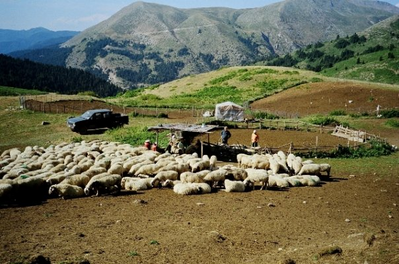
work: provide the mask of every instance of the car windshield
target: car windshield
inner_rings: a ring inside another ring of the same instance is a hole
[[[81,117],[85,119],[90,119],[90,118],[92,115],[93,114],[89,111],[88,111],[84,113],[83,113]]]

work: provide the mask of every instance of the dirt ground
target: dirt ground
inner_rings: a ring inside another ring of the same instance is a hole
[[[377,169],[361,174],[353,168],[333,168],[331,178],[322,178],[322,185],[318,187],[300,187],[281,190],[274,189],[237,193],[227,193],[221,190],[209,194],[189,196],[176,195],[171,189],[152,189],[134,194],[124,193],[114,196],[91,197],[67,200],[51,199],[39,205],[22,207],[0,208],[0,263],[46,263],[31,261],[41,255],[54,263],[271,263],[399,263],[399,189],[399,162],[391,166],[392,177],[379,177]],[[270,130],[260,130],[261,145],[281,146],[291,142],[298,146],[314,144],[317,135],[320,145],[340,143],[340,139],[319,133]],[[248,144],[251,130],[233,130],[229,144]],[[306,106],[301,110],[289,110],[290,105],[281,103],[276,98],[275,107],[281,106],[284,111],[306,113]],[[216,132],[209,141],[216,142],[219,136]],[[399,135],[389,135],[391,140],[398,141]],[[340,160],[333,162],[337,166],[346,162]],[[261,103],[252,106],[262,108]],[[273,102],[272,97],[267,105]]]

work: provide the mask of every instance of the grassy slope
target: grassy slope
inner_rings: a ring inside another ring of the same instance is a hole
[[[213,108],[215,104],[226,101],[231,101],[241,105],[245,105],[255,100],[307,82],[321,81],[323,77],[312,72],[280,67],[249,66],[245,67],[238,67],[224,68],[209,73],[186,77],[159,86],[155,86],[130,93],[128,92],[124,96],[111,100],[120,104],[130,106],[150,106],[185,107],[189,108],[193,106],[200,108]]]

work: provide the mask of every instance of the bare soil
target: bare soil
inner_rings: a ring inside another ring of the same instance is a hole
[[[284,189],[256,190],[244,193],[227,193],[221,190],[206,195],[186,196],[177,195],[170,189],[154,189],[132,194],[125,192],[115,196],[90,197],[70,200],[50,199],[40,205],[5,208],[0,208],[0,263],[38,263],[31,260],[38,256],[44,256],[54,263],[257,263],[399,263],[399,190],[399,162],[388,169],[393,173],[390,177],[381,177],[373,171],[360,174],[352,168],[332,168],[332,177],[324,179],[320,187],[303,187]],[[310,95],[296,95],[289,100],[282,93],[253,104],[253,108],[262,109],[269,107],[289,113],[303,115],[310,112],[317,104],[317,112],[328,112],[342,107],[319,102],[322,95],[326,101],[326,90],[317,94],[311,108],[306,102]],[[313,145],[317,135],[320,145],[340,143],[340,139],[319,133],[271,130],[260,130],[261,145],[281,146],[290,142],[296,145]],[[249,144],[251,130],[233,130],[229,144]],[[391,95],[383,100],[373,90],[374,96],[384,106],[389,104]],[[178,122],[191,119],[189,114],[181,117],[169,116]],[[368,100],[355,97],[358,93],[354,93],[349,97],[355,103]],[[218,133],[213,133],[210,142],[218,142]],[[388,135],[391,140],[398,141],[398,133]],[[312,87],[305,94],[315,94]],[[345,161],[337,161],[333,164],[345,164]],[[302,97],[302,103],[297,102]]]

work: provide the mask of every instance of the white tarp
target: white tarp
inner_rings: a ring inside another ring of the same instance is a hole
[[[243,121],[244,119],[244,108],[232,102],[226,102],[218,104],[217,104],[215,108],[215,116],[216,120],[233,121]]]

